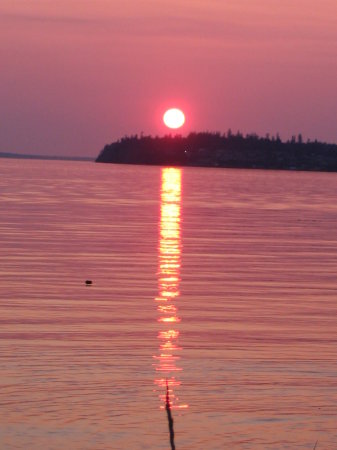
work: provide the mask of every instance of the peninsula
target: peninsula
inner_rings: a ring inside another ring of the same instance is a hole
[[[278,135],[274,137],[260,137],[254,133],[244,136],[239,132],[234,134],[229,130],[226,134],[206,132],[191,133],[185,137],[180,135],[159,137],[133,135],[124,137],[117,141],[105,146],[97,158],[96,162],[127,164],[190,166],[266,169],[322,171],[337,172],[337,145],[313,141],[303,142],[301,135],[294,137],[289,141],[283,142]]]

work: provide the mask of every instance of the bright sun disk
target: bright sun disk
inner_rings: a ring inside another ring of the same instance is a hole
[[[183,112],[179,109],[175,108],[173,108],[168,110],[164,113],[163,120],[165,125],[170,128],[175,129],[180,128],[185,122],[185,116]]]

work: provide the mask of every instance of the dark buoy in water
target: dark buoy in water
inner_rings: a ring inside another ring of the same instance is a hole
[[[86,280],[85,283],[87,285],[92,285],[92,280]]]

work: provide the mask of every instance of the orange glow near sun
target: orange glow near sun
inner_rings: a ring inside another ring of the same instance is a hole
[[[163,119],[164,123],[168,128],[175,129],[179,128],[183,126],[185,122],[185,116],[183,112],[179,109],[175,108],[174,108],[167,110],[164,114]]]

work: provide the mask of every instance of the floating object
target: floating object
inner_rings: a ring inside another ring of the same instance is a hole
[[[167,413],[169,428],[170,440],[171,450],[175,450],[174,435],[173,418],[171,412],[171,404],[169,396],[169,390],[168,381],[166,378],[166,397],[165,408]]]
[[[92,285],[92,280],[86,280],[85,283],[87,285]]]

